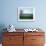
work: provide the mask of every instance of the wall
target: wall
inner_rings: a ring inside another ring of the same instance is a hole
[[[46,18],[46,7],[45,3],[46,5],[46,0],[2,0],[0,1],[1,3],[1,9],[0,22],[0,26],[2,24],[6,26],[10,24],[12,24],[17,28],[28,28],[31,27],[29,28],[34,27],[39,27],[40,26],[46,28],[46,20],[45,22]],[[36,18],[35,21],[31,22],[32,21],[28,22],[19,22],[17,19],[17,8],[22,6],[23,7],[29,7],[27,6],[32,7],[36,8],[35,9],[35,14]]]

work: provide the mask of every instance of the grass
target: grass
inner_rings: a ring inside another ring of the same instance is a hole
[[[33,19],[33,14],[21,14],[20,17],[20,19]]]

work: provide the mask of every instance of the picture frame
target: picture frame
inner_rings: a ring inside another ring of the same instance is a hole
[[[17,12],[18,16],[16,17],[18,17],[18,21],[34,21],[35,19],[35,8],[29,7],[19,7],[18,10],[18,14]]]

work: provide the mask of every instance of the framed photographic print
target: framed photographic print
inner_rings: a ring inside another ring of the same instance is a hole
[[[18,10],[18,21],[34,21],[35,19],[35,8],[29,7],[19,7]]]

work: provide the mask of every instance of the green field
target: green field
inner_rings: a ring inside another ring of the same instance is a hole
[[[19,18],[22,19],[33,19],[33,14],[21,14]]]

